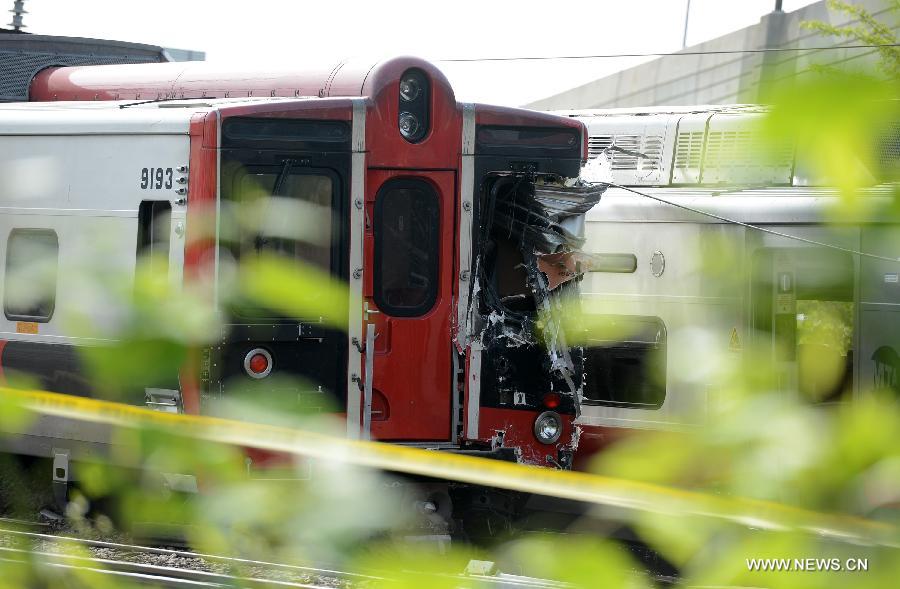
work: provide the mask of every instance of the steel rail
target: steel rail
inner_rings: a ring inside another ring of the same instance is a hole
[[[48,541],[77,544],[99,548],[106,548],[138,553],[174,556],[199,559],[244,565],[275,568],[294,572],[361,580],[383,580],[382,577],[323,568],[272,562],[190,551],[88,539],[69,536],[30,532],[0,528],[0,534],[13,535]]]
[[[134,581],[161,584],[168,587],[234,587],[237,581],[243,586],[258,587],[268,586],[293,587],[304,589],[334,589],[334,585],[324,585],[257,577],[248,577],[195,569],[134,562],[123,558],[103,558],[20,548],[0,547],[0,562],[16,563],[75,570],[86,570],[94,573],[126,577]],[[340,577],[347,583],[389,580],[389,577],[278,563],[129,544],[19,531],[0,528],[0,535],[19,536],[34,540],[75,544],[97,548],[115,549],[136,554],[172,555],[187,558],[229,562],[275,569],[279,572],[293,572],[317,575],[328,578]],[[509,589],[566,589],[572,587],[568,583],[499,572],[493,575],[471,574],[444,574],[436,575],[442,578],[473,582],[486,588]],[[421,575],[427,587],[428,573],[416,573]]]
[[[42,567],[71,570],[89,571],[93,573],[127,578],[138,583],[147,583],[155,586],[182,587],[223,587],[223,585],[204,582],[173,578],[167,578],[159,576],[86,567],[81,567],[60,563],[41,562],[43,563],[35,563]],[[17,564],[21,566],[29,565],[28,561],[17,559],[11,559],[0,556],[0,563]]]
[[[124,560],[90,557],[60,553],[4,547],[0,547],[0,559],[9,562],[85,570],[106,574],[116,574],[139,577],[158,583],[162,582],[171,585],[173,581],[180,586],[186,583],[197,585],[217,587],[232,587],[239,581],[243,586],[260,587],[267,586],[290,587],[301,589],[335,589],[330,585],[313,584],[254,577],[247,577],[194,569],[140,563]]]

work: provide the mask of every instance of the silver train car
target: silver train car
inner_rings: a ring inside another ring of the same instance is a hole
[[[771,388],[808,397],[812,402],[829,402],[881,388],[900,393],[900,219],[896,212],[896,185],[882,184],[862,191],[851,213],[836,189],[813,185],[805,176],[792,145],[766,146],[765,157],[759,157],[764,144],[756,126],[765,109],[757,106],[712,106],[679,109],[567,111],[560,113],[583,121],[589,130],[591,159],[584,176],[613,184],[586,217],[586,252],[592,256],[592,268],[582,283],[583,320],[589,329],[580,454],[590,454],[628,429],[681,429],[704,423],[710,410],[731,385],[731,369],[770,370]],[[889,149],[882,164],[897,166]]]

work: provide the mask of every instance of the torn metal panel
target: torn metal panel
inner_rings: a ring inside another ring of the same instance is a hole
[[[562,395],[565,410],[578,414],[584,385],[583,350],[569,346],[564,327],[568,313],[576,312],[578,304],[577,280],[588,267],[589,258],[577,250],[584,242],[584,214],[599,201],[604,188],[555,177],[505,172],[492,175],[482,195],[478,247],[469,326],[474,337],[484,344],[482,371],[482,398],[494,406],[539,409],[544,396],[550,393]]]
[[[563,315],[566,311],[566,304],[564,298],[559,296],[559,291],[552,292],[546,275],[539,269],[536,254],[523,254],[526,260],[525,265],[528,272],[529,282],[535,299],[538,321],[536,325],[543,337],[543,341],[550,360],[550,369],[553,374],[565,382],[568,391],[577,399],[580,386],[576,387],[574,380],[575,376],[575,367],[571,359],[562,326]]]
[[[559,182],[553,183],[548,179],[534,179],[522,174],[509,174],[498,177],[491,189],[486,218],[483,222],[482,232],[494,230],[506,233],[509,239],[516,239],[523,250],[528,250],[532,253],[555,253],[563,249],[578,249],[584,244],[583,215],[598,202],[605,189],[604,185],[579,184],[568,186]]]

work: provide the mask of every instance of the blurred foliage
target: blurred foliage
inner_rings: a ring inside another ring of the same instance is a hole
[[[627,528],[652,552],[682,573],[681,586],[893,587],[900,576],[897,548],[831,540],[794,530],[761,529],[759,522],[735,523],[700,513],[675,513],[681,490],[701,492],[712,501],[733,496],[900,525],[900,410],[897,396],[865,390],[830,405],[804,393],[803,375],[791,380],[773,354],[772,332],[742,333],[740,341],[733,341],[734,315],[725,303],[701,320],[685,311],[677,339],[667,339],[668,387],[692,393],[680,406],[668,410],[675,427],[627,436],[601,453],[589,468],[602,475],[665,485],[673,500],[656,511],[598,510],[573,522],[570,535],[525,534],[480,547],[455,544],[449,550],[418,544],[408,536],[428,536],[415,507],[422,500],[407,480],[334,461],[302,460],[197,440],[189,431],[116,428],[110,460],[79,464],[78,484],[65,514],[69,528],[87,536],[126,532],[140,536],[179,535],[199,551],[265,561],[332,566],[373,575],[368,587],[459,587],[479,585],[458,577],[472,560],[494,561],[504,572],[556,579],[580,587],[651,587],[640,560],[609,532]],[[178,374],[193,351],[220,341],[230,319],[224,312],[246,312],[256,318],[310,318],[337,329],[346,329],[349,296],[346,286],[317,265],[288,256],[307,231],[327,242],[319,207],[271,201],[260,183],[252,184],[243,204],[224,208],[217,292],[211,292],[208,274],[184,283],[161,261],[145,255],[135,269],[110,266],[104,253],[121,246],[112,237],[96,236],[83,266],[61,268],[75,288],[58,302],[69,332],[95,342],[82,357],[93,393],[143,404],[144,386],[178,387]],[[835,221],[899,212],[860,195],[860,189],[881,181],[876,140],[897,118],[897,48],[884,48],[882,66],[890,79],[862,72],[813,72],[781,88],[762,128],[772,145],[795,144],[802,172],[841,189],[842,205],[832,213]],[[227,399],[204,399],[209,414],[343,435],[346,426],[333,416],[319,414],[335,407],[303,407],[296,392],[316,385],[295,377],[275,376],[263,388],[254,383],[233,386]],[[819,350],[807,362],[817,379],[834,383],[844,376],[842,363],[827,364],[821,349],[833,351],[840,360],[853,351],[854,308],[846,302],[803,300],[797,303],[797,331],[790,347]],[[684,273],[702,283],[702,296],[728,301],[746,296],[750,265],[727,230],[716,230],[696,244],[696,260]],[[565,316],[570,343],[612,342],[649,337],[643,326],[609,319],[620,310],[614,303],[593,300]],[[50,479],[46,463],[0,462],[0,508],[20,515],[52,501],[35,490]],[[0,587],[43,586],[111,586],[109,580],[83,571],[68,573],[0,559]],[[751,558],[829,558],[870,558],[868,573],[751,572],[746,561]],[[896,42],[893,33],[857,6],[833,1],[829,5],[858,17],[862,24],[840,28],[808,23],[809,28],[870,43]],[[16,433],[31,424],[32,415],[0,395],[0,429]],[[259,234],[280,240],[277,248],[260,248]],[[8,374],[11,385],[33,387],[39,383]],[[231,565],[231,573],[252,575],[248,566]],[[895,528],[887,527],[890,543],[900,544]],[[250,236],[254,255],[240,255]],[[214,222],[196,219],[212,233]]]
[[[852,338],[854,330],[854,324],[853,315],[854,307],[852,302],[842,301],[798,300],[796,309],[798,322],[797,327],[797,345],[811,344],[820,345],[835,349],[841,356],[846,356],[852,345]]]
[[[817,31],[825,35],[847,39],[857,44],[877,46],[879,57],[878,67],[881,73],[895,80],[900,80],[900,49],[895,31],[899,24],[896,19],[896,14],[900,9],[900,0],[886,0],[887,10],[893,18],[891,23],[882,22],[864,6],[840,0],[826,0],[830,10],[844,14],[852,20],[852,24],[836,25],[822,21],[801,21],[801,28]]]
[[[797,381],[786,378],[785,366],[773,357],[778,333],[749,334],[743,338],[740,361],[723,352],[728,312],[697,324],[690,351],[680,357],[677,349],[669,352],[670,374],[690,375],[692,361],[713,368],[700,380],[706,387],[704,419],[683,412],[685,423],[702,423],[670,431],[648,432],[619,441],[597,457],[591,470],[601,474],[707,492],[765,500],[828,513],[851,514],[894,524],[900,521],[900,405],[897,394],[873,392],[864,381],[858,395],[838,397],[844,402],[822,406],[809,402],[822,400],[803,391],[835,386],[844,378],[848,352],[854,352],[855,306],[847,301],[797,300],[797,329],[786,344],[796,349]],[[643,512],[631,522],[641,537],[685,574],[684,585],[795,587],[894,587],[900,571],[896,548],[855,546],[788,531],[760,531],[703,520],[687,513],[679,517]],[[796,145],[799,169],[809,171],[811,184],[834,185],[841,189],[842,204],[832,212],[834,222],[853,222],[866,216],[900,219],[897,199],[886,207],[860,190],[884,180],[876,148],[887,129],[898,120],[896,69],[887,80],[869,73],[826,70],[809,73],[783,86],[761,128],[775,149],[786,140]],[[698,253],[704,262],[699,274],[722,289],[715,294],[739,296],[749,276],[733,271],[742,265],[739,252],[730,252],[729,239],[710,237]],[[809,558],[869,558],[869,572],[749,571],[747,558]],[[897,43],[890,39],[859,38],[867,42]],[[714,341],[720,352],[710,352],[704,341]],[[879,254],[897,258],[898,251],[887,249]],[[896,60],[897,47],[884,51]]]
[[[627,589],[650,588],[652,584],[643,572],[635,559],[619,545],[612,541],[578,535],[568,537],[536,536],[513,541],[498,550],[497,560],[502,569],[537,578],[552,579],[568,583],[575,587],[613,587]]]
[[[788,142],[794,143],[797,155],[797,176],[807,175],[811,184],[837,186],[844,198],[843,206],[835,212],[835,220],[849,216],[858,218],[862,214],[870,214],[873,203],[855,197],[859,189],[878,183],[881,173],[878,149],[879,139],[900,116],[900,106],[896,100],[897,82],[884,80],[864,73],[827,72],[820,74],[809,74],[775,91],[771,113],[764,120],[763,131],[774,146]]]
[[[348,294],[347,287],[314,266],[276,255],[263,255],[256,259],[241,264],[237,277],[239,286],[237,294],[256,304],[275,311],[281,316],[305,318],[315,320],[321,318],[327,324],[346,331]]]

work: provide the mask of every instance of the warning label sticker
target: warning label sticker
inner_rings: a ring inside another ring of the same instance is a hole
[[[740,339],[737,328],[733,327],[730,338],[729,346],[729,350],[734,351],[741,351],[742,347]]]
[[[16,332],[22,334],[38,334],[39,328],[38,323],[34,322],[16,322]]]

